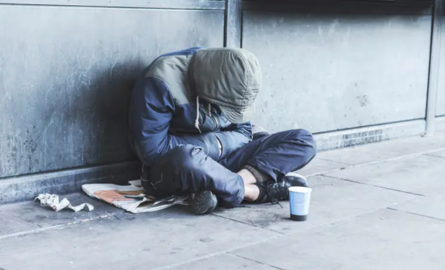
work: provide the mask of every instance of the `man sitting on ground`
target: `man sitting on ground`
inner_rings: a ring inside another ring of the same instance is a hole
[[[250,123],[254,110],[254,102],[260,90],[262,81],[261,70],[257,59],[253,54],[243,49],[211,48],[212,49],[190,48],[185,50],[163,55],[156,59],[144,72],[137,82],[132,93],[129,117],[130,134],[129,139],[131,147],[143,163],[142,184],[148,195],[160,198],[175,195],[190,194],[190,206],[196,214],[204,214],[212,212],[218,205],[229,208],[238,206],[243,200],[254,203],[275,202],[288,199],[288,187],[293,186],[307,186],[306,180],[291,173],[302,168],[310,162],[316,154],[316,147],[313,137],[308,131],[300,129],[270,134],[261,129],[259,133]]]

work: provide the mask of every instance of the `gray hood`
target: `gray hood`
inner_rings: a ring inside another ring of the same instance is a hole
[[[203,49],[195,53],[191,61],[189,69],[190,82],[197,93],[198,97],[219,106],[229,121],[233,123],[244,123],[250,121],[254,112],[254,102],[258,94],[262,84],[262,72],[257,58],[251,53],[243,49],[219,48],[212,48],[208,49]]]

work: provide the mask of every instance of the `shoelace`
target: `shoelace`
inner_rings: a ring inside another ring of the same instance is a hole
[[[273,205],[277,205],[278,204],[282,209],[283,207],[277,199],[273,198],[271,201],[272,206]]]
[[[280,187],[278,183],[276,182],[269,184],[267,188],[265,189],[266,191],[267,196],[269,196],[271,198],[270,203],[273,205],[277,205],[277,204],[282,208],[284,207],[280,204],[279,200],[269,193],[269,189],[273,188],[284,189],[286,188],[284,187]]]

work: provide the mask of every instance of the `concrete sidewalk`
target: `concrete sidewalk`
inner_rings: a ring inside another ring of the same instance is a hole
[[[64,269],[221,269],[298,270],[331,269],[353,270],[380,269],[405,270],[434,269],[443,270],[445,266],[445,171],[445,135],[427,138],[411,138],[322,153],[301,173],[310,176],[309,181],[314,189],[309,221],[301,223],[288,220],[288,203],[282,203],[284,209],[277,205],[249,205],[229,210],[222,209],[209,216],[194,216],[184,207],[178,207],[155,213],[132,215],[80,194],[66,196],[74,202],[90,201],[96,208],[92,213],[53,212],[32,202],[0,206],[0,269],[10,270],[59,268]]]

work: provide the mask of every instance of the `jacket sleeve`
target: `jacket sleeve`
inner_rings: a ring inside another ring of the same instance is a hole
[[[216,161],[219,157],[219,150],[217,140],[214,133],[208,133],[201,135],[196,135],[176,136],[168,133],[171,119],[172,119],[175,106],[172,96],[162,81],[155,78],[143,78],[137,82],[132,92],[129,113],[130,145],[142,162],[149,167],[153,165],[159,156],[165,153],[175,147],[184,144],[189,144],[203,148],[206,153]]]

